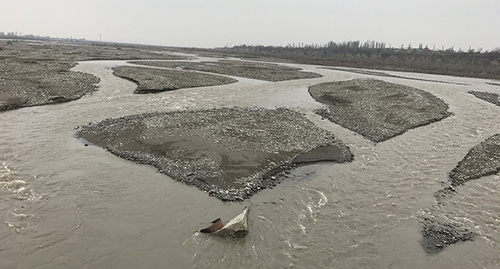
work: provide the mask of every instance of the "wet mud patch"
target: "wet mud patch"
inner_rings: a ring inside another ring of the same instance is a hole
[[[276,64],[261,63],[244,61],[228,60],[219,60],[221,61],[207,62],[186,62],[174,61],[170,62],[158,61],[133,61],[132,63],[136,64],[170,68],[181,68],[185,70],[193,70],[220,74],[269,81],[274,82],[298,79],[317,78],[321,77],[320,74],[309,72],[304,72],[298,68],[288,67]]]
[[[112,68],[114,75],[131,81],[138,85],[134,93],[142,94],[149,93],[155,93],[172,90],[187,88],[222,85],[238,82],[237,80],[227,77],[222,76],[176,70],[157,69],[141,67],[120,66]]]
[[[331,161],[340,163],[352,161],[353,156],[348,147],[332,134],[318,127],[308,120],[300,113],[284,108],[273,109],[253,108],[224,108],[206,110],[150,113],[135,115],[114,119],[109,119],[77,128],[76,136],[105,148],[115,155],[138,163],[151,165],[172,178],[189,185],[193,185],[224,201],[232,201],[243,200],[272,183],[277,175],[296,166],[312,162]]]
[[[469,91],[469,93],[474,95],[475,96],[480,99],[498,106],[500,106],[500,95],[495,93],[486,92],[474,91]]]
[[[456,186],[461,185],[468,181],[480,178],[480,177],[495,174],[500,171],[500,134],[495,134],[472,148],[467,154],[449,174],[452,186]]]
[[[358,133],[375,142],[381,142],[404,133],[410,129],[429,124],[444,119],[452,114],[448,111],[448,105],[438,98],[431,94],[422,90],[406,86],[373,79],[354,79],[352,80],[317,84],[309,87],[309,92],[314,99],[328,106],[315,112],[320,115],[341,126]]]

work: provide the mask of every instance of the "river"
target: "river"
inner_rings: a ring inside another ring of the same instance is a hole
[[[387,72],[401,77],[376,77],[307,65],[291,65],[322,74],[322,78],[277,82],[269,82],[246,79],[234,84],[141,95],[133,94],[136,85],[112,75],[111,66],[124,65],[125,61],[91,61],[79,63],[73,70],[93,74],[101,79],[99,90],[76,101],[55,105],[24,108],[0,113],[0,216],[4,216],[0,228],[0,268],[500,268],[500,175],[487,176],[458,187],[456,194],[437,202],[434,193],[448,185],[448,174],[471,148],[500,130],[500,108],[466,93],[471,90],[500,93],[500,87],[486,84],[487,80],[411,73]],[[74,136],[74,128],[91,122],[145,112],[233,106],[248,107],[288,107],[303,113],[319,126],[332,132],[352,149],[355,160],[346,164],[318,164],[301,167],[291,171],[289,178],[274,188],[263,190],[244,202],[225,203],[193,187],[174,181],[150,167],[121,159],[98,147],[86,146]],[[441,121],[411,130],[390,140],[376,144],[315,114],[313,110],[322,106],[309,97],[307,87],[317,83],[368,77],[415,87],[429,92],[447,102],[453,115]],[[476,240],[453,245],[436,255],[428,255],[420,244],[422,228],[419,221],[426,217],[460,223],[477,233]],[[218,217],[226,221],[251,204],[248,236],[241,240],[226,240],[212,237],[196,232]],[[462,85],[405,79],[401,76],[466,84]]]

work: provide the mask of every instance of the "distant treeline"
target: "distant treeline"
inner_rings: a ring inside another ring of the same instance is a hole
[[[51,41],[75,41],[73,42],[80,41],[87,41],[83,38],[72,38],[74,37],[66,38],[60,38],[56,37],[44,36],[29,34],[25,34],[14,32],[10,32],[6,33],[4,32],[0,32],[0,39],[11,39],[26,40],[30,40]]]
[[[298,63],[378,69],[405,71],[484,78],[500,79],[500,49],[489,51],[475,51],[471,49],[463,52],[460,48],[457,52],[452,48],[438,50],[430,49],[422,44],[415,48],[410,45],[406,47],[397,48],[387,47],[386,43],[370,41],[362,43],[357,41],[339,43],[331,42],[321,45],[313,45],[295,44],[284,46],[243,45],[216,49],[221,52],[242,55],[249,57],[271,57]]]

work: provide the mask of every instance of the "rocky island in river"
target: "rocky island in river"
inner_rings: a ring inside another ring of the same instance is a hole
[[[107,120],[79,127],[77,132],[78,136],[93,144],[100,146],[120,157],[140,163],[154,166],[161,172],[180,182],[195,186],[222,200],[232,201],[245,199],[274,182],[278,173],[304,163],[327,161],[339,163],[352,161],[353,156],[349,148],[332,134],[316,126],[301,114],[292,110],[283,108],[274,109],[254,108],[224,108],[220,109],[148,113]]]

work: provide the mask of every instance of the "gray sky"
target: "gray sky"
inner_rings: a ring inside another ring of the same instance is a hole
[[[372,40],[382,42],[398,47],[402,44],[417,47],[419,43],[437,48],[446,47],[484,49],[489,50],[500,47],[500,0],[292,0],[123,0],[0,0],[0,31],[59,37],[72,37],[98,41],[101,33],[103,41],[126,42],[173,46],[206,47],[216,47],[241,44],[282,45],[302,43],[306,44],[349,41],[363,41]]]

